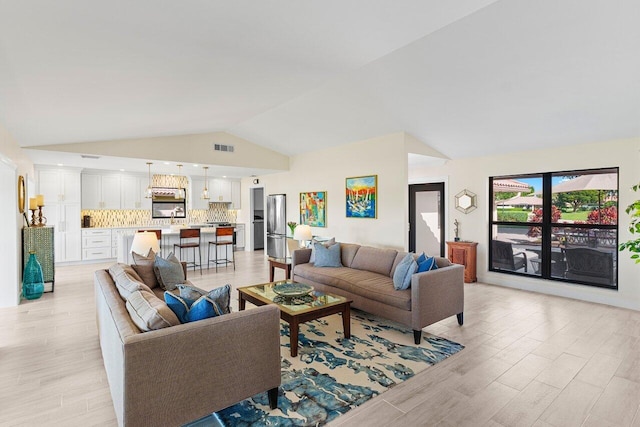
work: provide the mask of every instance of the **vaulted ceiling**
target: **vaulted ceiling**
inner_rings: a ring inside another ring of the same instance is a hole
[[[456,158],[640,136],[640,2],[633,0],[460,0],[340,1],[93,0],[0,0],[0,121],[23,147],[224,131],[288,156],[404,130],[450,158]]]

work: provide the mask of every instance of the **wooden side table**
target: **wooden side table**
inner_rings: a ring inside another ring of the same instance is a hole
[[[464,280],[466,283],[477,282],[476,270],[477,250],[477,242],[461,241],[447,241],[448,249],[448,257],[451,262],[456,264],[460,264],[465,267],[464,276]]]
[[[282,268],[285,272],[285,278],[286,280],[290,279],[292,263],[291,265],[291,259],[273,258],[268,258],[269,264],[269,281],[272,282],[274,281],[274,272],[275,268]]]

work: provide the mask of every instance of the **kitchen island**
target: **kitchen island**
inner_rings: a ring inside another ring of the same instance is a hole
[[[136,231],[144,229],[162,229],[162,237],[160,243],[160,251],[162,256],[166,257],[169,253],[174,251],[174,245],[180,242],[180,227],[175,226],[172,228],[166,228],[140,227],[132,230],[131,233],[123,233],[118,237],[117,248],[117,262],[129,264],[133,263],[133,259],[130,252],[131,245]],[[191,225],[182,228],[200,228],[201,234],[201,242],[200,246],[202,265],[206,267],[209,242],[215,241],[216,226],[207,226]],[[184,257],[187,258],[180,261],[193,261],[193,251],[183,251]],[[226,256],[224,247],[218,247],[218,258],[223,260]],[[234,228],[237,232],[240,226],[244,227],[244,224],[232,224]],[[179,252],[175,255],[179,258]],[[211,258],[215,258],[213,252]]]

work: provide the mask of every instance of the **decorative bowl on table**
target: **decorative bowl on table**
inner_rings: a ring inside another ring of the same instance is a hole
[[[300,283],[281,283],[277,284],[273,287],[273,291],[277,294],[284,297],[297,297],[306,295],[313,291],[313,287],[312,286]]]

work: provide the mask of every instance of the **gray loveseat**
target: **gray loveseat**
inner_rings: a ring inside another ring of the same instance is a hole
[[[342,267],[318,267],[309,262],[311,255],[311,249],[298,249],[292,253],[292,279],[298,282],[309,284],[319,290],[341,295],[353,300],[352,307],[387,318],[412,328],[416,345],[421,341],[422,328],[456,314],[459,325],[463,325],[464,295],[464,269],[462,265],[452,264],[445,258],[435,258],[439,269],[413,274],[411,281],[411,287],[406,290],[396,290],[393,285],[393,275],[396,267],[407,253],[389,249],[384,249],[347,243],[339,243],[341,248],[341,257]]]
[[[97,320],[101,350],[119,426],[178,426],[224,408],[256,394],[268,391],[270,406],[276,407],[278,388],[281,382],[280,359],[279,311],[273,304],[189,323],[143,332],[134,324],[108,270],[98,270],[94,274]],[[160,297],[163,291],[159,288],[152,288],[153,292]]]

